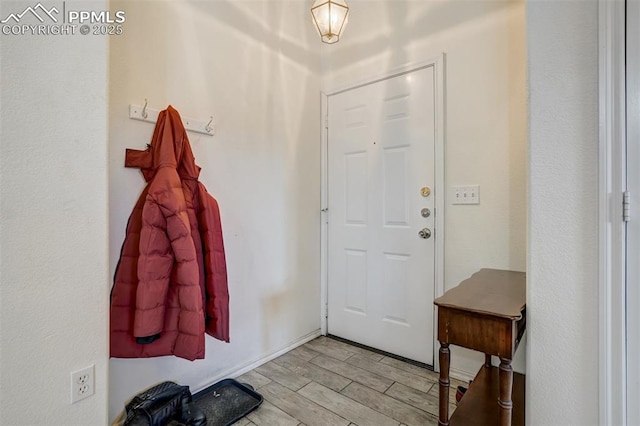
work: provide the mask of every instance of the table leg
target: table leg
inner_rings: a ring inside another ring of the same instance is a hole
[[[500,426],[511,426],[512,412],[512,405],[513,370],[511,364],[511,360],[502,358],[500,358],[501,362],[499,368],[499,380],[500,384],[499,393],[499,398],[498,402],[500,407]]]
[[[489,368],[493,367],[492,366],[492,359],[490,354],[485,354],[485,360],[484,367]]]
[[[448,412],[449,406],[449,394],[450,382],[449,378],[450,360],[450,355],[449,344],[442,343],[439,352],[440,373],[439,382],[439,426],[449,426],[449,416]]]

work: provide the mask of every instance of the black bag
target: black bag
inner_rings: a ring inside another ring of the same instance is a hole
[[[173,382],[167,381],[159,384],[135,396],[126,406],[126,411],[127,415],[124,424],[126,426],[163,426],[169,423],[173,419],[180,419],[183,410],[192,399],[191,393],[188,386],[181,386]]]

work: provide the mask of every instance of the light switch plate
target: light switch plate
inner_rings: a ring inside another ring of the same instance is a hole
[[[457,205],[468,204],[479,204],[479,185],[468,185],[466,186],[456,186],[452,187],[451,195],[452,203]]]

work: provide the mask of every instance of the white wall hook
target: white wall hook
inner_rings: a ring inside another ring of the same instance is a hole
[[[148,101],[145,97],[145,103],[143,108],[141,114],[144,119],[147,119],[148,117],[148,115],[146,111],[148,105]]]
[[[198,120],[186,117],[182,117],[182,119],[185,129],[192,132],[213,136],[215,132],[215,127],[213,123],[213,117],[211,116],[209,121],[203,120]],[[152,123],[156,123],[160,110],[149,108],[147,106],[147,101],[145,98],[145,105],[142,106],[131,104],[129,114],[130,119],[132,119]]]

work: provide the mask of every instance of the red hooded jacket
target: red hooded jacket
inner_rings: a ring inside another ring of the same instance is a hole
[[[112,357],[133,358],[173,355],[191,360],[205,358],[204,332],[217,339],[229,342],[229,302],[225,256],[218,204],[198,180],[200,169],[196,164],[183,124],[177,111],[170,106],[164,111],[160,111],[150,147],[145,151],[127,149],[125,166],[140,168],[147,183],[130,216],[111,294],[110,336],[110,352]]]

